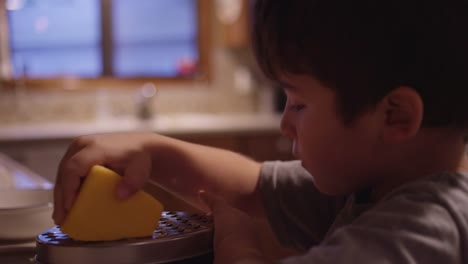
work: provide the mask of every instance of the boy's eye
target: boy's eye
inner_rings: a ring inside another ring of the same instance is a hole
[[[300,104],[296,104],[294,105],[290,105],[288,108],[289,111],[292,111],[297,112],[301,110],[306,106],[301,104]]]

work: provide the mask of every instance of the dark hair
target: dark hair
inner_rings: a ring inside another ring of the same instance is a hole
[[[257,0],[254,7],[253,44],[258,63],[266,76],[276,81],[280,73],[310,74],[335,91],[339,102],[339,110],[345,122],[351,122],[364,111],[374,106],[392,90],[400,86],[409,86],[416,90],[423,99],[424,107],[423,127],[445,127],[468,128],[468,109],[465,109],[465,100],[468,100],[468,0],[310,0]]]

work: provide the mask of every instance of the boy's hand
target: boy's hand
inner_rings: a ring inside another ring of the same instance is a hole
[[[221,263],[225,264],[234,263],[268,263],[266,259],[263,255],[260,248],[260,242],[258,237],[252,220],[248,215],[241,211],[232,207],[223,199],[214,195],[201,191],[200,197],[211,209],[213,215],[215,228],[214,239],[214,252],[215,263]]]
[[[127,133],[125,134],[91,135],[78,138],[69,147],[59,166],[57,178],[54,193],[54,209],[53,218],[56,224],[62,224],[67,212],[72,206],[79,190],[81,179],[87,175],[90,168],[94,165],[103,165],[115,171],[124,177],[116,192],[121,199],[127,198],[135,192],[141,189],[150,175],[152,162],[150,153],[146,152],[144,146],[146,141],[150,135],[145,133]]]

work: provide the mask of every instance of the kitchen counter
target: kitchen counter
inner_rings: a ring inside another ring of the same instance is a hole
[[[57,139],[68,139],[89,134],[115,132],[150,131],[166,135],[199,134],[222,133],[239,133],[263,131],[279,131],[280,115],[273,114],[178,114],[176,115],[159,115],[152,119],[144,121],[131,117],[112,118],[85,122],[55,122],[35,124],[20,124],[4,126],[0,126],[0,141],[15,141]]]
[[[73,139],[80,136],[99,133],[145,131],[158,133],[193,143],[226,149],[240,153],[259,161],[270,160],[288,160],[293,158],[291,154],[291,142],[286,138],[282,137],[279,129],[281,116],[273,114],[179,114],[175,115],[160,115],[153,119],[146,121],[142,121],[132,117],[111,118],[84,122],[55,122],[34,124],[0,125],[0,151],[54,183],[59,163]]]

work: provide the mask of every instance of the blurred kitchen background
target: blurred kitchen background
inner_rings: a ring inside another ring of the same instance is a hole
[[[260,160],[291,159],[289,141],[279,134],[279,120],[284,98],[276,87],[263,78],[256,66],[250,46],[249,29],[250,21],[250,0],[0,0],[0,151],[44,178],[54,181],[58,163],[73,138],[81,135],[106,132],[151,131],[198,143],[234,150]]]

